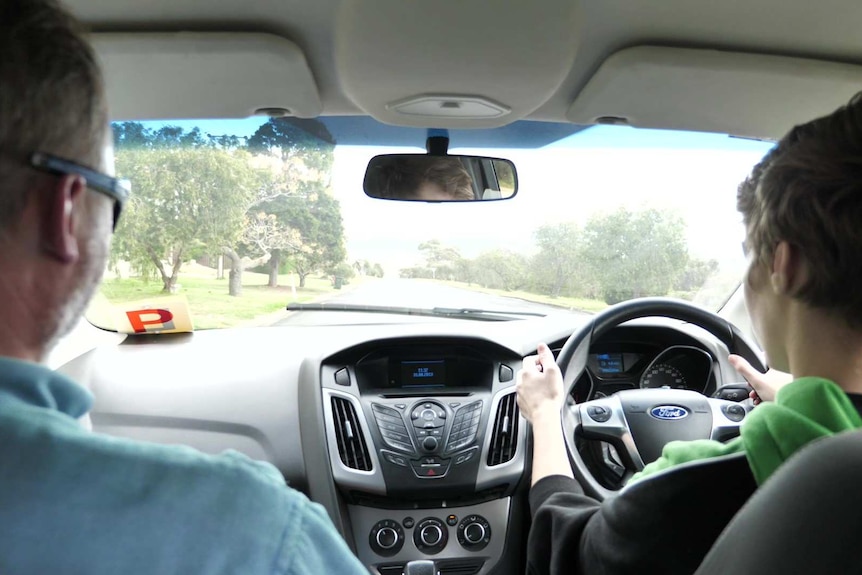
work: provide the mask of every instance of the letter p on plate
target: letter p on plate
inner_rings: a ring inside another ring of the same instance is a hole
[[[135,333],[157,332],[158,331],[171,330],[175,328],[173,321],[174,316],[168,309],[143,309],[126,311],[126,315]]]

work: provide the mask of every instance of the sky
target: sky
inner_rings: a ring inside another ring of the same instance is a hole
[[[500,247],[527,253],[534,252],[533,234],[540,225],[572,221],[582,224],[593,214],[611,212],[622,206],[632,209],[659,207],[676,212],[688,223],[686,232],[690,253],[695,257],[743,261],[740,246],[744,235],[735,204],[736,187],[773,143],[709,134],[636,129],[616,126],[596,126],[537,149],[458,149],[456,140],[451,142],[450,153],[488,154],[512,160],[518,170],[519,190],[516,197],[508,201],[443,204],[380,201],[366,197],[361,188],[367,160],[381,152],[418,152],[425,142],[412,149],[337,145],[332,178],[333,192],[341,204],[350,261],[362,259],[381,263],[388,272],[420,263],[419,243],[436,238],[459,249],[464,257],[474,257],[483,251]],[[177,125],[189,130],[197,125],[204,133],[250,136],[265,119],[251,118],[243,120],[195,120],[148,123],[156,128],[163,124]]]

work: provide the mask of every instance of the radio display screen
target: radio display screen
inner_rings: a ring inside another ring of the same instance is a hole
[[[446,361],[441,359],[439,360],[409,361],[401,361],[400,365],[401,387],[444,387],[446,384]]]

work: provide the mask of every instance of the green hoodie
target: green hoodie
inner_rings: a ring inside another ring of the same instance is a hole
[[[756,482],[760,485],[788,458],[800,448],[813,440],[862,427],[862,418],[844,391],[832,381],[815,377],[806,377],[795,380],[778,391],[775,402],[765,402],[748,414],[740,429],[740,437],[726,443],[710,440],[680,441],[669,442],[664,448],[660,458],[646,466],[644,470],[634,475],[628,484],[677,464],[741,452],[745,453]]]

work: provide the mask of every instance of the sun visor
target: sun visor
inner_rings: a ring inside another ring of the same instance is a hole
[[[619,51],[605,61],[577,97],[566,115],[575,124],[616,123],[642,127],[716,132],[765,139],[778,139],[796,124],[831,112],[862,88],[862,66],[807,59],[707,50],[640,46]]]
[[[112,120],[199,118],[236,118],[247,117],[262,109],[283,109],[285,115],[309,118],[318,116],[322,109],[318,91],[304,54],[296,44],[279,36],[257,33],[101,33],[93,35],[93,44],[103,65]]]

